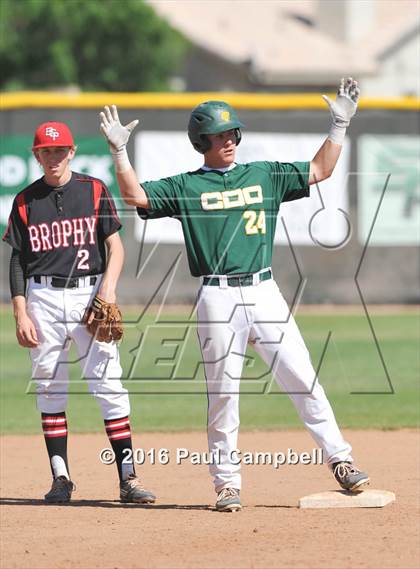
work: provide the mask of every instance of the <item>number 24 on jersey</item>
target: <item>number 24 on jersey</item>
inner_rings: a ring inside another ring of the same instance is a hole
[[[263,210],[258,211],[252,210],[248,210],[243,213],[243,217],[246,221],[245,228],[245,232],[247,235],[251,235],[259,233],[264,234],[266,233],[266,224],[265,211]]]

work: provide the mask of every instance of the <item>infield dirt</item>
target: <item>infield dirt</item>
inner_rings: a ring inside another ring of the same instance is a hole
[[[50,476],[43,436],[5,436],[1,438],[1,569],[36,569],[93,568],[111,569],[168,568],[294,568],[298,569],[417,568],[419,564],[419,433],[414,430],[394,431],[345,431],[345,436],[352,444],[357,465],[368,471],[371,478],[371,488],[389,490],[396,493],[396,502],[384,508],[366,509],[301,510],[297,508],[298,499],[306,494],[338,489],[328,467],[321,465],[284,465],[276,469],[271,465],[243,465],[242,511],[237,513],[219,513],[214,510],[215,496],[206,465],[194,465],[188,458],[177,464],[177,449],[185,448],[192,452],[206,452],[205,433],[150,433],[134,435],[134,444],[145,449],[168,449],[169,464],[152,464],[149,457],[137,470],[145,485],[157,493],[158,501],[151,507],[118,502],[118,486],[115,466],[104,466],[99,459],[100,449],[110,446],[105,435],[69,435],[69,452],[72,477],[78,487],[71,503],[63,506],[45,505],[42,495],[49,489]],[[242,432],[239,443],[242,452],[286,452],[289,448],[298,453],[312,451],[315,445],[306,431]]]

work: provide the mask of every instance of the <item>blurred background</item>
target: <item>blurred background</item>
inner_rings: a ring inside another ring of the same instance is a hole
[[[138,117],[140,124],[130,139],[128,151],[141,182],[201,167],[203,158],[190,145],[186,131],[191,108],[208,99],[224,99],[236,108],[245,126],[237,161],[266,160],[293,161],[311,160],[328,132],[331,118],[321,94],[334,94],[343,75],[358,78],[363,94],[332,178],[311,189],[311,197],[282,205],[278,218],[273,264],[276,281],[293,310],[341,426],[364,428],[392,428],[418,426],[419,328],[418,318],[420,197],[419,192],[420,13],[418,0],[225,1],[221,0],[155,1],[129,0],[0,0],[0,38],[0,224],[4,230],[15,194],[42,174],[31,152],[34,129],[42,122],[55,119],[70,124],[78,146],[72,169],[99,177],[109,186],[119,207],[126,260],[118,291],[126,332],[120,350],[125,383],[131,395],[133,428],[143,430],[203,429],[206,422],[206,386],[196,338],[194,303],[200,282],[190,276],[179,222],[171,219],[140,221],[134,209],[121,203],[109,150],[99,131],[98,115],[104,105],[117,104],[123,125]],[[9,245],[0,246],[1,353],[0,364],[0,430],[7,432],[39,432],[28,353],[17,345],[8,285]],[[246,356],[241,385],[241,422],[244,429],[301,427],[297,414],[272,380],[271,371],[250,348]],[[72,348],[69,362],[72,400],[69,418],[72,429],[91,432],[102,429],[98,408],[81,377],[78,357]]]
[[[136,0],[0,0],[1,125],[0,162],[0,229],[4,231],[14,195],[41,174],[30,150],[34,130],[39,123],[51,119],[69,123],[79,146],[72,168],[104,179],[117,199],[124,229],[127,259],[119,290],[121,303],[140,304],[161,302],[184,304],[192,303],[200,282],[190,277],[179,222],[170,219],[141,222],[133,210],[120,204],[111,158],[98,128],[98,113],[105,104],[117,103],[123,123],[139,117],[141,123],[130,140],[129,151],[140,180],[150,180],[200,167],[202,160],[187,140],[186,128],[191,108],[206,99],[224,99],[236,107],[246,127],[238,153],[239,162],[264,159],[281,161],[310,160],[329,131],[330,115],[320,94],[335,92],[341,76],[354,76],[360,83],[362,94],[359,111],[351,124],[341,158],[332,177],[311,190],[311,199],[283,205],[278,218],[273,268],[280,287],[290,303],[320,304],[417,303],[419,299],[420,185],[419,101],[420,93],[420,3],[415,0],[229,0],[148,1]],[[8,273],[9,246],[0,247],[0,301],[9,302]]]

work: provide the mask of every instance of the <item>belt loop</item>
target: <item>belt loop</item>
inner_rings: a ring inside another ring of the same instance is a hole
[[[252,282],[253,286],[254,286],[258,285],[260,281],[260,276],[261,272],[257,272],[259,273],[254,273],[252,276],[253,284]]]
[[[228,288],[228,282],[227,277],[226,275],[222,275],[220,276],[219,277],[219,284],[221,289],[225,289]]]

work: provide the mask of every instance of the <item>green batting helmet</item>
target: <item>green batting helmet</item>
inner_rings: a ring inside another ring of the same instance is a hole
[[[239,145],[241,138],[241,133],[240,128],[244,126],[239,120],[235,111],[228,103],[221,101],[207,101],[194,108],[191,114],[188,126],[188,135],[192,144],[197,151],[203,154],[209,150],[211,146],[210,142],[206,135],[211,134],[216,134],[233,129],[235,130],[236,144]]]

